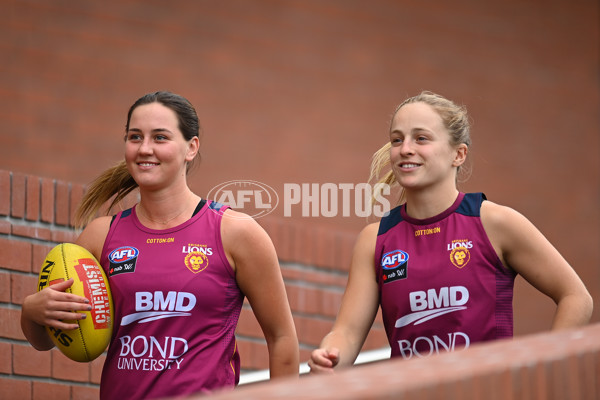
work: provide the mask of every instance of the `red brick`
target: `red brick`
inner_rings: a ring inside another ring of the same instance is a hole
[[[99,397],[99,387],[92,387],[72,386],[71,388],[72,400],[97,400]]]
[[[70,206],[69,213],[69,225],[74,227],[74,219],[76,211],[82,200],[85,190],[84,186],[80,184],[72,184],[71,187],[69,202]]]
[[[21,340],[26,340],[22,332],[20,327],[20,323],[21,311],[16,309],[8,309],[0,306],[0,321],[3,321],[0,325],[0,337],[5,338]]]
[[[1,220],[0,221],[0,234],[8,234],[10,233],[12,229],[12,225],[9,221]]]
[[[316,229],[313,236],[314,242],[314,253],[315,255],[313,264],[317,266],[333,268],[336,263],[336,255],[334,250],[335,236],[335,231],[329,227],[320,226]]]
[[[47,255],[54,246],[52,245],[32,244],[32,273],[39,274],[43,265],[45,259]]]
[[[314,288],[303,287],[293,284],[287,284],[286,287],[287,293],[289,300],[290,306],[293,312],[299,312],[311,314],[318,314],[320,311],[321,291]]]
[[[27,176],[26,203],[26,219],[30,221],[36,221],[39,219],[40,211],[40,178],[32,176]]]
[[[72,398],[71,395],[71,387],[66,384],[55,383],[37,382],[33,382],[33,400],[63,400]]]
[[[242,309],[236,330],[237,335],[254,337],[255,338],[264,338],[264,335],[258,322],[251,308],[244,307]]]
[[[370,329],[366,338],[365,339],[362,349],[364,351],[371,350],[380,349],[384,347],[389,347],[387,337],[384,328],[380,326],[373,325]]]
[[[64,380],[80,382],[89,382],[90,378],[90,371],[86,364],[83,364],[83,369],[81,363],[72,360],[68,358],[57,349],[56,348],[52,350],[52,372],[51,376],[54,378]]]
[[[330,317],[333,317],[337,316],[340,307],[343,294],[341,291],[321,290],[322,296],[320,305],[319,314]]]
[[[11,216],[17,218],[22,218],[25,216],[26,186],[26,175],[19,173],[12,173],[11,192]]]
[[[336,262],[334,266],[337,269],[343,271],[349,271],[350,266],[351,262],[354,244],[356,240],[357,236],[349,233],[343,232],[337,232],[335,239],[335,246]]]
[[[37,239],[47,241],[52,238],[52,234],[50,229],[43,227],[24,225],[12,225],[12,235],[19,236],[29,238]]]
[[[269,366],[268,350],[267,349],[266,343],[261,343],[253,341],[246,341],[241,338],[238,342],[241,360],[241,369],[267,369]]]
[[[11,300],[13,304],[17,304],[22,305],[25,297],[37,291],[38,276],[29,276],[18,274],[11,274]]]
[[[516,339],[476,344],[465,350],[412,360],[394,359],[339,371],[335,375],[321,376],[309,376],[298,381],[293,379],[261,385],[242,387],[233,392],[222,393],[212,397],[216,400],[277,398],[283,393],[294,393],[299,390],[307,398],[316,395],[330,399],[379,399],[400,398],[408,400],[445,398],[471,400],[484,398],[493,400],[511,398],[525,399],[570,398],[578,391],[568,387],[567,369],[588,370],[597,383],[597,372],[600,365],[600,343],[597,339],[600,329],[600,324],[573,330],[548,333]],[[382,377],[389,376],[390,371],[402,371],[402,385],[371,384],[375,382],[383,382]],[[521,375],[521,379],[516,379],[514,371],[531,371]],[[593,354],[593,361],[588,363],[582,354]],[[586,391],[586,398],[596,398],[594,391]]]
[[[5,342],[0,342],[0,374],[13,374],[12,353],[12,344]]]
[[[55,202],[55,185],[53,180],[48,178],[42,178],[41,189],[41,219],[43,222],[52,223],[54,222]]]
[[[347,274],[343,274],[336,271],[332,273],[326,270],[312,269],[296,265],[283,264],[281,269],[284,279],[289,280],[302,281],[310,283],[315,283],[321,285],[336,286],[342,289],[345,288],[347,280]]]
[[[11,177],[11,173],[5,170],[0,170],[0,215],[9,215],[10,211],[11,191],[11,187],[10,183]]]
[[[73,231],[59,230],[53,230],[51,233],[51,240],[56,243],[75,242],[76,239],[78,235]]]
[[[18,375],[22,375],[42,377],[49,377],[51,372],[51,351],[39,351],[35,349],[30,345],[21,345],[15,344],[13,347],[13,363],[14,373]]]
[[[2,394],[2,398],[8,400],[32,400],[32,383],[21,379],[0,378],[0,393]]]
[[[275,241],[275,237],[273,236],[276,236],[274,231],[276,227],[276,223],[275,218],[271,215],[260,218],[255,221],[265,230],[265,231],[271,238],[273,242]]]
[[[89,363],[90,367],[90,382],[96,384],[100,384],[102,369],[106,359],[106,357],[105,353],[101,355],[96,359]]]
[[[240,356],[240,363],[242,369],[257,369],[255,368],[250,368],[249,365],[251,365],[251,359],[250,355],[251,351],[251,342],[245,339],[241,338],[237,338],[237,349]]]
[[[70,197],[69,190],[69,184],[63,181],[57,181],[55,188],[56,192],[55,215],[55,223],[59,225],[65,226],[69,225],[70,207],[69,201]]]
[[[294,316],[294,319],[299,341],[303,345],[314,347],[318,347],[318,346],[326,334],[329,333],[333,325],[334,319],[326,320],[322,318],[315,318]]]
[[[285,224],[283,220],[273,217],[264,217],[269,218],[269,222],[267,226],[269,229],[268,233],[270,235],[276,250],[278,256],[280,260],[292,261],[292,252],[291,252],[293,241],[293,233],[289,225]]]
[[[0,238],[0,268],[4,268],[9,269],[27,272],[31,272],[31,244],[26,242],[14,240],[8,240]]]
[[[0,272],[0,302],[2,302],[9,303],[11,299],[11,277],[10,273],[2,272]]]
[[[292,249],[292,260],[305,265],[309,265],[312,257],[312,242],[310,239],[310,230],[304,223],[298,222],[290,223],[288,225],[294,232],[294,239],[291,243]]]
[[[581,352],[577,357],[578,361],[581,366],[581,390],[588,394],[589,398],[596,399],[600,398],[600,381],[597,376],[600,375],[600,350],[595,352]]]
[[[310,349],[300,348],[299,353],[299,362],[302,363],[307,363],[310,358],[312,351],[312,349]]]

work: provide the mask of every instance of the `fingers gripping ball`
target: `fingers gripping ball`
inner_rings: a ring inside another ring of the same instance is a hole
[[[114,309],[110,290],[107,278],[100,264],[88,250],[80,246],[70,243],[62,243],[53,248],[47,255],[39,275],[38,286],[38,292],[50,285],[73,278],[75,283],[65,291],[87,298],[92,308],[91,311],[84,311],[86,318],[78,321],[68,321],[80,325],[77,329],[67,330],[45,327],[48,333],[55,344],[68,358],[80,362],[87,362],[93,360],[103,353],[108,345],[112,333]]]

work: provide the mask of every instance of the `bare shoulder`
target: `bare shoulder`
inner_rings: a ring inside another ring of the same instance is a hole
[[[374,273],[373,267],[376,243],[379,227],[379,222],[375,223],[372,223],[364,227],[361,231],[356,241],[353,252],[351,270],[365,270]]]
[[[367,225],[361,231],[359,235],[357,240],[356,247],[367,247],[372,248],[373,253],[379,229],[379,222],[375,222]]]
[[[363,234],[369,236],[377,235],[379,228],[380,222],[374,222],[376,223],[371,223],[364,227],[361,232],[361,236]]]
[[[517,211],[507,206],[505,206],[489,201],[483,201],[481,209],[481,219],[484,226],[489,235],[499,235],[503,232],[510,232],[516,230],[518,231],[526,226],[530,226],[531,224],[527,218]]]
[[[224,239],[230,239],[234,238],[236,239],[249,238],[258,233],[259,232],[264,232],[263,228],[251,217],[244,213],[236,211],[228,208],[223,215],[222,222],[222,234]]]
[[[109,231],[112,218],[111,216],[102,216],[91,221],[84,229],[76,240],[76,244],[80,245],[88,250],[98,259],[100,258],[104,243]]]
[[[244,213],[229,209],[224,212],[221,224],[221,235],[224,249],[227,254],[233,256],[243,254],[249,251],[264,250],[269,250],[273,245],[269,236],[265,230],[251,217]]]
[[[490,241],[495,249],[504,265],[511,267],[519,272],[523,267],[525,255],[531,257],[542,249],[549,251],[551,246],[547,240],[539,230],[527,218],[517,211],[509,207],[500,205],[487,201],[483,203],[481,210],[481,221]]]

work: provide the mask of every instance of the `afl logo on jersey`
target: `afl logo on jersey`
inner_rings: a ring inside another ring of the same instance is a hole
[[[129,273],[134,272],[139,252],[137,248],[129,246],[124,246],[116,249],[111,252],[108,257],[110,263],[109,276],[117,275],[123,273]]]
[[[397,280],[407,278],[407,265],[409,257],[408,253],[401,250],[395,250],[384,254],[381,261],[382,271],[382,278],[384,283],[388,283]]]

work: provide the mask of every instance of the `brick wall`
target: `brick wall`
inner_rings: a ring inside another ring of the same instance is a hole
[[[76,235],[71,227],[71,215],[83,192],[83,186],[56,180],[0,170],[0,392],[5,399],[93,399],[98,397],[98,388],[103,356],[89,364],[82,364],[71,361],[55,349],[48,352],[39,352],[33,349],[24,338],[20,328],[20,307],[25,296],[36,290],[38,273],[47,252],[57,243],[73,241]]]
[[[395,359],[357,367],[326,376],[304,376],[297,380],[286,379],[247,386],[206,397],[194,396],[189,399],[209,398],[213,400],[320,399],[328,400],[389,399],[416,400],[504,400],[508,399],[537,400],[595,400],[600,398],[600,323],[579,329],[529,335],[514,339],[477,344],[461,352],[439,354],[428,358],[405,361]]]
[[[472,177],[460,187],[466,191],[484,191],[491,200],[515,208],[533,221],[579,273],[597,302],[592,321],[600,322],[600,272],[599,191],[598,50],[600,26],[598,1],[488,2],[473,0],[416,2],[392,0],[314,0],[142,1],[0,0],[4,12],[0,13],[0,119],[4,125],[0,135],[0,246],[1,378],[9,378],[9,388],[36,385],[36,393],[50,393],[46,376],[31,380],[9,377],[14,369],[12,347],[24,345],[14,321],[28,279],[33,286],[43,254],[54,243],[73,238],[68,219],[85,183],[122,157],[122,133],[126,110],[134,99],[151,90],[169,89],[187,96],[197,108],[203,128],[203,161],[189,183],[203,197],[215,185],[234,179],[255,179],[273,186],[281,196],[283,183],[363,182],[366,176],[371,154],[385,141],[389,114],[402,99],[424,89],[434,90],[467,105],[473,119]],[[281,207],[268,219],[260,219],[276,244],[302,345],[301,361],[330,326],[335,305],[341,295],[352,241],[365,222],[363,218],[282,218]],[[547,330],[554,310],[553,302],[518,278],[515,293],[515,333],[519,335]],[[246,304],[238,332],[246,369],[264,368],[266,352],[257,326]],[[376,329],[368,346],[378,347],[382,331]],[[86,388],[96,382],[75,381],[74,388]]]
[[[20,307],[25,296],[36,290],[38,274],[46,254],[57,243],[75,241],[76,235],[72,227],[71,217],[84,191],[83,185],[0,170],[0,393],[6,393],[7,399],[36,399],[42,392],[46,398],[75,399],[96,398],[104,356],[86,365],[72,361],[55,349],[49,352],[38,352],[27,343],[20,329]],[[336,315],[345,285],[348,264],[355,237],[347,233],[294,224],[275,218],[259,220],[273,239],[281,261],[282,271],[300,342],[301,361],[307,361],[310,352],[330,329]],[[243,308],[237,331],[243,372],[268,368],[268,355],[263,335],[248,303]],[[377,349],[387,344],[379,316],[365,345],[365,349]],[[345,255],[336,259],[331,257],[331,251]]]
[[[490,200],[513,207],[533,221],[577,271],[596,299],[600,299],[600,218],[599,97],[598,85],[600,29],[598,1],[529,1],[431,0],[426,3],[403,0],[198,0],[144,1],[0,0],[0,60],[0,169],[84,184],[122,158],[122,137],[127,109],[137,97],[152,90],[168,89],[188,97],[197,108],[203,129],[201,166],[192,173],[189,186],[204,197],[212,187],[231,180],[252,179],[270,184],[282,197],[284,183],[361,183],[367,178],[371,154],[386,141],[389,115],[402,99],[427,88],[467,105],[473,121],[472,176],[459,187],[464,191],[484,191]],[[553,302],[518,279],[515,300],[516,334],[532,333],[548,328],[554,311]],[[294,225],[275,235],[297,237],[311,247],[305,226],[322,226],[329,231],[348,230],[353,237],[365,224],[364,217],[301,217],[296,208],[291,218]],[[280,246],[285,260],[305,264],[314,251],[340,266],[346,254],[328,250],[316,243],[313,250],[285,243]],[[600,321],[598,302],[592,320]],[[281,206],[272,215],[282,217]]]
[[[73,241],[76,236],[71,223],[71,216],[85,189],[81,185],[0,170],[0,391],[5,399],[96,399],[104,355],[89,364],[72,362],[55,349],[48,352],[37,352],[26,342],[19,326],[20,308],[24,297],[36,289],[39,270],[46,253],[57,243]],[[475,398],[485,390],[483,385],[492,382],[500,393],[511,393],[516,398],[541,398],[559,388],[562,393],[600,393],[597,382],[588,376],[597,377],[600,372],[597,336],[600,332],[600,324],[576,332],[545,334],[471,348],[460,355],[460,368],[456,369],[457,356],[450,355],[437,361],[420,361],[401,365],[397,362],[366,366],[328,381],[302,377],[302,393],[318,399],[317,393],[327,393],[328,398],[361,398],[366,395],[362,388],[370,379],[382,381],[372,399],[403,393],[409,399],[424,393],[445,393],[450,390],[460,394],[457,398]],[[264,218],[259,220],[272,238],[277,249],[300,342],[301,361],[307,361],[310,352],[330,329],[338,309],[345,284],[351,250],[355,237],[347,233],[290,223],[276,218]],[[243,373],[268,368],[267,350],[260,328],[249,306],[245,303],[239,322],[237,333],[242,360]],[[242,387],[239,394],[226,394],[219,398],[278,398],[282,392],[295,393],[294,383],[284,385],[275,383],[273,387],[257,384],[248,389]],[[379,315],[363,349],[376,349],[387,345]],[[345,256],[336,259],[329,256],[332,250]],[[337,387],[335,395],[322,387]],[[400,379],[403,384],[385,384]],[[527,397],[530,390],[539,397]],[[507,397],[498,393],[498,399]]]

